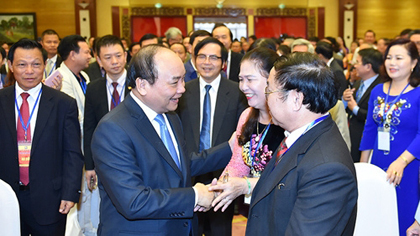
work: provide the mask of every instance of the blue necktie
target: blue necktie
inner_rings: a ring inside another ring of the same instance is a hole
[[[160,133],[161,139],[164,144],[172,157],[179,169],[180,167],[180,165],[177,153],[175,149],[175,147],[173,143],[169,132],[166,125],[164,118],[162,114],[158,114],[155,118],[155,120],[159,123],[160,127]]]
[[[356,96],[356,102],[359,102],[363,94],[364,84],[362,81],[361,85],[358,90]]]
[[[211,85],[207,85],[205,86],[206,92],[204,99],[203,108],[202,125],[200,135],[200,139],[199,152],[206,149],[210,148],[210,130],[211,110],[211,103],[209,91],[211,89]]]

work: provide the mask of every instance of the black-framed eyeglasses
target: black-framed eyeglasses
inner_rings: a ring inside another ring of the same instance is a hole
[[[222,58],[215,55],[211,55],[199,54],[196,56],[197,60],[202,61],[206,61],[207,59],[208,57],[211,62],[216,62]]]

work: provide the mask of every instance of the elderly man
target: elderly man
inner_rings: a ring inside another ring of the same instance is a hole
[[[302,39],[297,39],[292,42],[290,47],[293,53],[294,52],[305,52],[314,53],[315,51],[313,46],[308,40],[304,39],[300,38]]]
[[[252,193],[252,197],[246,231],[246,235],[353,235],[356,215],[356,205],[358,193],[354,165],[346,145],[328,111],[337,101],[337,84],[332,73],[317,56],[309,53],[295,53],[286,62],[278,62],[270,72],[266,89],[267,102],[274,124],[281,126],[286,130],[284,139],[263,172],[258,182],[252,179],[239,179],[230,178],[228,182],[209,188],[225,190],[215,201],[229,202],[232,197],[224,186],[228,186],[230,182],[236,182],[236,191],[243,194]]]
[[[202,174],[225,167],[232,154],[227,141],[211,149],[203,151],[200,155],[187,153],[181,123],[177,115],[173,112],[177,108],[179,99],[185,91],[184,84],[185,69],[181,60],[176,54],[169,49],[154,44],[141,49],[132,59],[128,73],[128,84],[132,89],[123,102],[102,118],[94,133],[91,147],[99,181],[99,188],[101,197],[99,235],[117,235],[121,234],[140,235],[196,235],[196,219],[194,215],[194,208],[200,206],[209,207],[214,195],[202,184],[196,184],[192,189],[191,184],[191,176]]]
[[[165,36],[167,41],[169,45],[170,46],[175,43],[183,43],[183,39],[181,30],[176,27],[171,27],[165,32]]]
[[[8,58],[9,68],[17,83],[0,91],[0,140],[0,178],[11,186],[15,192],[19,201],[21,230],[21,235],[64,235],[67,215],[71,208],[79,201],[83,162],[83,157],[81,152],[80,131],[78,119],[76,101],[65,94],[41,84],[45,68],[41,45],[33,40],[21,39],[10,48]]]

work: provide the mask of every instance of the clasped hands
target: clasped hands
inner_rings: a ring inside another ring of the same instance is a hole
[[[208,185],[198,183],[193,187],[197,190],[198,198],[197,204],[193,211],[205,212],[209,210],[214,206],[214,211],[221,209],[223,213],[229,205],[239,196],[248,192],[248,186],[246,180],[242,178],[230,177],[228,182],[224,182],[221,180],[213,179],[212,183]]]

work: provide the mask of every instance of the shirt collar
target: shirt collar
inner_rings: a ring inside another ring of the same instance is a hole
[[[207,83],[202,77],[199,77],[199,81],[200,91],[202,91],[205,87],[207,85],[211,85],[211,89],[214,89],[214,91],[218,91],[218,90],[220,83],[221,79],[221,75],[219,72],[219,74],[211,83]]]
[[[126,81],[127,73],[126,69],[125,68],[123,74],[119,77],[117,81],[118,85],[119,85],[123,86]],[[114,81],[110,78],[108,74],[106,74],[106,78],[107,82],[108,85],[112,85],[112,84]]]
[[[334,59],[334,57],[331,57],[327,63],[327,66],[330,67],[332,62]]]
[[[32,88],[27,91],[23,90],[16,81],[15,85],[16,99],[22,93],[24,92],[29,93],[30,96],[28,97],[35,99],[36,99],[41,89],[42,85],[42,83],[40,83],[36,86]]]
[[[309,130],[321,122],[319,122],[311,126],[311,124],[316,120],[314,120],[295,130],[291,132],[285,131],[284,133],[287,138],[285,142],[287,147],[288,148],[289,148],[303,135]],[[321,116],[320,118],[329,115],[328,111],[327,113]]]
[[[135,102],[139,105],[146,115],[150,122],[152,122],[154,120],[158,113],[153,110],[145,104],[138,98],[135,96],[133,92],[130,92],[131,97],[133,98]]]
[[[376,75],[368,79],[363,81],[362,79],[361,84],[363,83],[364,84],[364,88],[367,89],[376,79],[379,75],[377,73]]]

